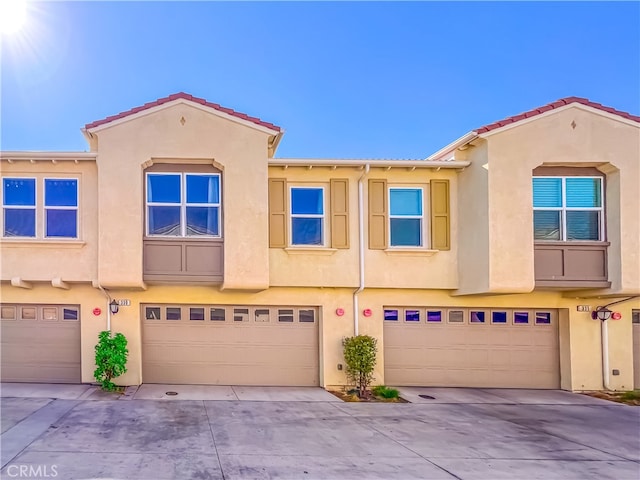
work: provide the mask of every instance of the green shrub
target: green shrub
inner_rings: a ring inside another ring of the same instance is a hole
[[[635,391],[630,391],[624,392],[621,396],[622,399],[627,400],[640,400],[640,390],[633,390]]]
[[[99,335],[99,341],[95,348],[95,357],[96,369],[94,372],[95,379],[100,383],[103,390],[108,391],[112,391],[116,389],[116,385],[111,380],[123,374],[127,371],[126,365],[128,356],[127,341],[126,337],[122,334],[118,333],[112,336],[110,331],[102,331]]]
[[[371,336],[365,335],[359,335],[343,339],[344,355],[346,366],[346,372],[348,379],[357,387],[360,398],[366,397],[368,387],[373,382],[373,373],[377,359],[377,340]]]
[[[399,399],[399,392],[397,389],[391,388],[383,385],[379,385],[372,388],[372,392],[375,396],[380,397],[387,399]]]

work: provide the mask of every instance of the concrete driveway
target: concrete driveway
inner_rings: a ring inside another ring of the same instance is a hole
[[[288,401],[281,400],[276,389],[231,388],[234,399],[210,400],[211,395],[231,395],[228,390],[171,386],[182,391],[166,397],[167,386],[137,390],[131,394],[114,398],[86,386],[50,386],[42,390],[2,385],[2,478],[227,479],[281,478],[302,479],[467,479],[640,479],[640,408],[615,404],[588,397],[557,391],[450,389],[401,389],[405,397],[419,403],[399,404],[358,404],[338,402],[321,389],[291,389]]]

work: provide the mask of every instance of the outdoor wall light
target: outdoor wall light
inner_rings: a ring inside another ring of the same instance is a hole
[[[111,313],[114,314],[118,313],[119,309],[119,305],[117,301],[114,298],[109,304],[109,308]]]
[[[596,308],[592,313],[592,319],[596,320],[597,319],[603,321],[607,320],[611,317],[612,311],[610,310],[606,307],[596,307]]]

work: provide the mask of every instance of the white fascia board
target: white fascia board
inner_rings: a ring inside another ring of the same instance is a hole
[[[139,118],[155,113],[179,104],[186,104],[211,114],[221,117],[238,124],[260,131],[269,135],[277,135],[281,130],[272,129],[218,110],[186,99],[179,98],[175,100],[158,105],[123,117],[85,130],[90,133],[96,133],[108,128]]]
[[[463,161],[439,161],[417,160],[377,160],[355,159],[269,159],[268,166],[285,167],[330,167],[335,168],[339,167],[358,168],[364,168],[367,164],[371,168],[431,168],[433,169],[446,168],[460,169],[469,166],[471,162]]]
[[[34,151],[5,151],[0,153],[0,160],[7,161],[55,161],[94,161],[97,157],[97,153],[93,152],[56,152]]]
[[[427,161],[439,161],[441,157],[453,152],[457,149],[469,143],[475,139],[478,135],[475,131],[471,131],[436,152],[425,159]]]

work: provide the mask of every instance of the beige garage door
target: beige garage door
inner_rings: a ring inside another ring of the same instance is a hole
[[[389,385],[410,386],[491,387],[500,388],[560,388],[557,310],[507,309],[479,309],[386,307],[384,313],[385,383]]]
[[[636,310],[632,310],[633,347],[634,369],[634,389],[640,389],[640,310]]]
[[[3,382],[81,383],[80,321],[78,305],[17,305],[1,304],[1,378]]]
[[[318,338],[318,309],[313,307],[278,307],[191,305],[142,305],[143,329],[143,383],[299,386],[319,386]]]

